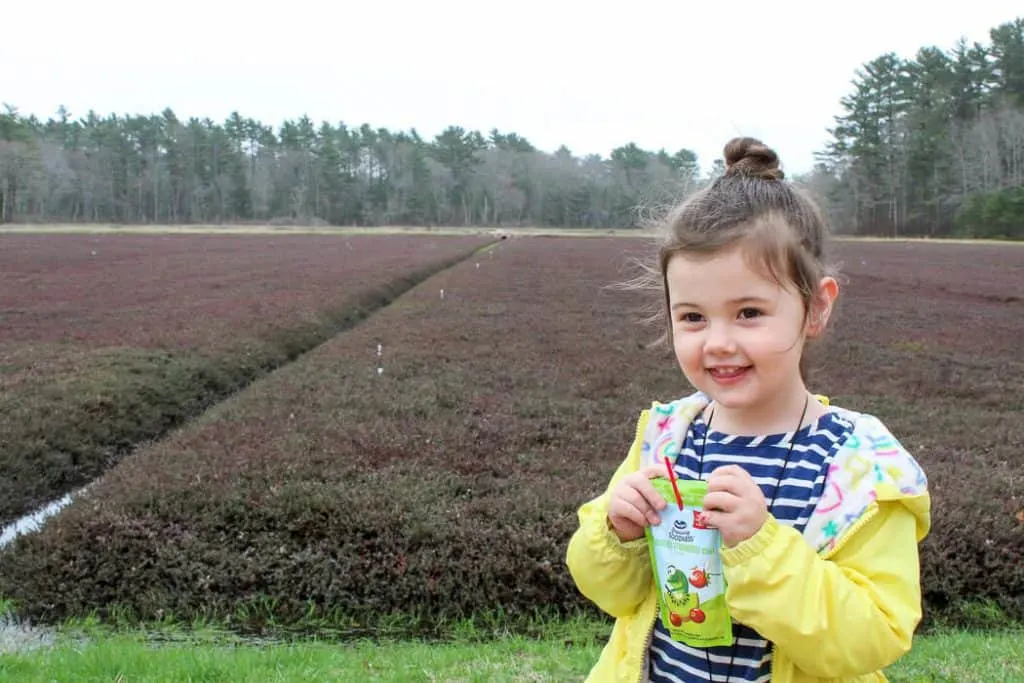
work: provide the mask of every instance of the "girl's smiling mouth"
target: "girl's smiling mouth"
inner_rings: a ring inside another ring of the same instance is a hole
[[[748,372],[752,369],[752,366],[720,366],[707,368],[707,371],[716,382],[724,384],[729,384],[734,383],[745,377]]]

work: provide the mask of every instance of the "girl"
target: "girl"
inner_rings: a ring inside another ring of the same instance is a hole
[[[641,412],[634,443],[603,494],[583,505],[567,553],[567,565],[581,593],[616,619],[611,636],[587,681],[749,681],[788,683],[816,681],[886,681],[882,671],[908,651],[922,612],[918,545],[930,528],[930,500],[923,471],[877,417],[831,406],[824,397],[810,395],[803,380],[804,343],[824,332],[839,290],[835,279],[825,272],[823,248],[828,230],[822,213],[809,198],[784,181],[776,153],[753,138],[736,138],[725,146],[726,174],[671,212],[655,275],[664,294],[669,336],[681,371],[697,391],[691,395]],[[734,624],[733,645],[698,648],[674,640],[658,618],[659,592],[654,579],[644,526],[658,524],[666,503],[649,481],[666,473],[664,458],[670,461],[678,478],[707,480],[707,523],[720,531],[726,602]]]

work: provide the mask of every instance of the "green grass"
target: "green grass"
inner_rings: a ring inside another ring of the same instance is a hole
[[[951,683],[965,681],[978,681],[1019,682],[1024,681],[1024,631],[1006,631],[1005,632],[979,633],[947,632],[918,637],[911,652],[893,667],[888,673],[892,681],[909,683]]]
[[[74,682],[209,682],[330,681],[351,680],[393,682],[448,681],[582,681],[601,651],[601,634],[607,633],[608,623],[580,620],[552,625],[546,637],[533,639],[509,635],[497,636],[468,625],[448,642],[382,641],[329,642],[321,640],[263,643],[236,639],[211,632],[186,634],[172,630],[146,635],[137,631],[110,633],[87,627],[64,628],[53,646],[0,656],[0,680],[30,683]],[[887,672],[895,683],[942,683],[958,681],[1024,681],[1024,632],[1010,630],[985,633],[943,631],[916,638],[913,651]]]

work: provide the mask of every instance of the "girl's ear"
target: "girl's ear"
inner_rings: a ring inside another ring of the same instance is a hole
[[[809,313],[808,336],[815,337],[821,335],[825,330],[839,292],[839,285],[835,278],[827,276],[821,279],[816,294],[812,299]]]

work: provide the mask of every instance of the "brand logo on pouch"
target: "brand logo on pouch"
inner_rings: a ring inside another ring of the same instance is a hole
[[[693,541],[692,533],[689,530],[687,522],[685,520],[679,519],[674,522],[670,530],[668,535],[671,540],[684,543],[689,543]]]

